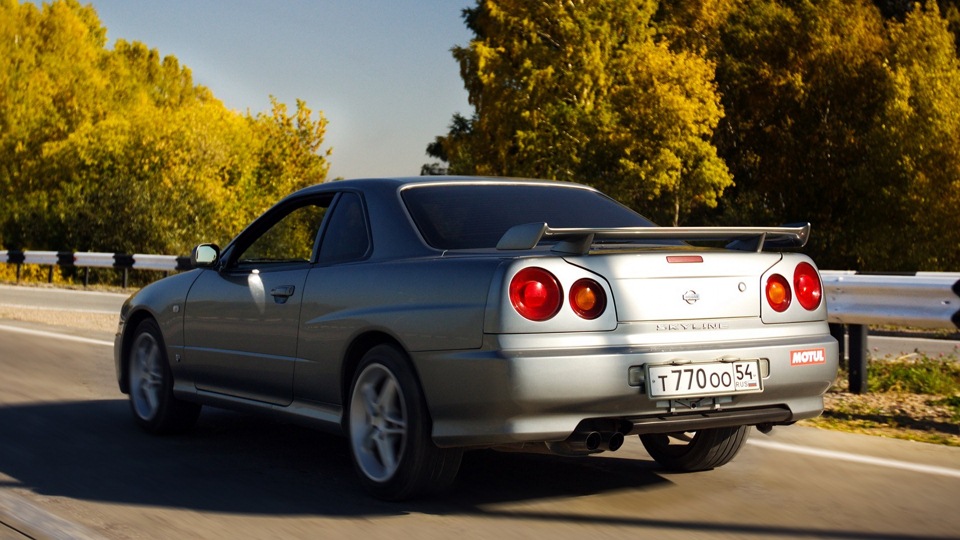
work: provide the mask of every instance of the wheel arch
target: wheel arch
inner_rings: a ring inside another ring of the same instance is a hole
[[[142,309],[131,312],[124,324],[123,333],[121,337],[118,364],[118,382],[122,393],[127,394],[130,392],[129,376],[129,364],[127,360],[136,330],[143,321],[150,319],[159,324],[155,316],[147,310]],[[165,341],[160,345],[167,347]]]
[[[422,382],[414,364],[408,352],[396,338],[383,331],[369,331],[355,337],[346,350],[341,367],[340,382],[340,389],[341,401],[346,409],[346,402],[349,397],[350,389],[358,367],[365,354],[370,350],[380,345],[391,345],[403,354],[408,368],[422,390]]]

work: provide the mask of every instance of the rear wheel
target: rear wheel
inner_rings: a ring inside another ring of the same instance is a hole
[[[150,433],[163,434],[185,431],[194,425],[201,409],[200,405],[179,400],[173,396],[173,379],[158,325],[154,320],[148,319],[141,322],[135,332],[132,345],[128,354],[128,363],[129,401],[134,418],[139,426]]]
[[[747,440],[749,426],[706,429],[692,432],[684,432],[664,434],[641,434],[640,438],[646,450],[656,462],[671,470],[686,472],[709,470],[726,464],[736,456]]]
[[[404,354],[393,346],[380,345],[367,352],[359,365],[351,387],[346,418],[348,434],[354,463],[363,484],[374,496],[386,500],[402,500],[444,489],[454,482],[462,457],[462,449],[440,449],[431,440],[431,422],[418,381],[409,368]]]

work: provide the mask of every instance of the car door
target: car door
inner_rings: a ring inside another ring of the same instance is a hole
[[[299,401],[339,406],[341,365],[348,342],[362,328],[364,284],[377,277],[367,261],[373,249],[369,225],[363,198],[357,193],[346,192],[341,194],[327,217],[319,244],[317,262],[307,277],[301,315],[301,325],[298,354],[301,358],[295,372],[295,395]]]
[[[239,236],[224,254],[221,269],[204,271],[192,287],[185,304],[184,361],[193,376],[197,390],[279,405],[291,404],[294,367],[296,362],[301,302],[307,275],[315,258],[318,233],[332,197],[327,196],[273,208]]]

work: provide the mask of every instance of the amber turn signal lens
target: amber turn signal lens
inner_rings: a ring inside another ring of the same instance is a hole
[[[768,303],[776,312],[783,312],[788,308],[792,299],[791,291],[788,282],[782,275],[775,274],[768,278],[765,290]]]
[[[571,307],[581,318],[588,319],[595,319],[601,315],[604,311],[606,306],[606,295],[602,287],[595,280],[583,278],[575,282],[570,291],[569,298]]]

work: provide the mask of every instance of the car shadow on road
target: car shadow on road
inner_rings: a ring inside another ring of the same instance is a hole
[[[447,496],[397,504],[375,501],[362,490],[351,462],[346,439],[264,417],[205,409],[194,431],[175,437],[153,437],[135,427],[124,399],[0,406],[0,472],[16,479],[18,486],[43,495],[125,504],[174,507],[202,511],[287,515],[370,516],[420,512],[444,514],[467,512],[486,504],[593,494],[625,489],[645,489],[668,481],[658,475],[652,462],[622,459],[571,458],[483,451],[467,452],[457,484]]]
[[[660,497],[658,491],[673,484],[650,459],[580,458],[484,451],[468,452],[452,492],[440,497],[400,503],[385,503],[371,498],[360,488],[345,439],[265,417],[205,409],[196,428],[185,436],[157,437],[143,433],[133,423],[125,399],[102,400],[45,403],[0,407],[0,474],[9,476],[13,481],[0,481],[0,489],[21,488],[40,495],[135,506],[164,507],[202,512],[282,516],[365,517],[415,514],[478,516],[523,521],[564,522],[697,532],[719,532],[737,535],[792,537],[821,536],[854,540],[877,537],[856,531],[828,531],[775,525],[723,524],[693,519],[674,521],[642,517],[643,497]],[[562,499],[626,491],[637,492],[638,514],[617,516],[537,510],[535,505],[504,506],[509,503]],[[892,535],[883,537],[906,539],[923,537]]]

